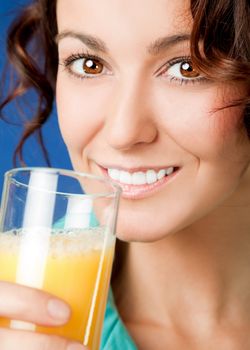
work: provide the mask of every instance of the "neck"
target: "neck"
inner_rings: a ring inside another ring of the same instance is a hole
[[[201,220],[190,227],[163,240],[152,243],[130,243],[126,259],[120,278],[114,286],[114,290],[119,310],[125,322],[138,322],[142,321],[157,325],[161,324],[170,327],[174,324],[178,324],[182,327],[195,327],[197,333],[197,324],[201,329],[211,329],[222,320],[232,324],[250,322],[250,279],[249,275],[250,257],[250,237],[249,232],[250,222],[249,207],[236,207],[224,206],[219,208],[211,215]]]

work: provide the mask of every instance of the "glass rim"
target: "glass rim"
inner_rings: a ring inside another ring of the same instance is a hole
[[[84,172],[76,171],[72,169],[66,169],[50,167],[18,167],[9,170],[5,172],[4,177],[11,181],[11,182],[27,188],[30,186],[24,183],[20,182],[13,177],[13,175],[24,172],[41,172],[62,175],[76,178],[79,177],[86,178],[104,183],[110,186],[113,190],[108,190],[102,193],[82,194],[62,192],[60,191],[55,191],[36,189],[41,191],[51,193],[55,193],[59,195],[73,196],[77,196],[81,197],[82,196],[86,198],[92,198],[112,196],[118,196],[122,193],[122,188],[116,183],[110,179],[103,176],[89,174]]]

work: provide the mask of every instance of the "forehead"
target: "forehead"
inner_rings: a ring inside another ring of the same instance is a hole
[[[83,32],[100,37],[104,41],[108,43],[114,41],[118,41],[125,44],[128,40],[136,45],[147,45],[151,41],[167,35],[172,35],[180,33],[190,33],[192,24],[192,19],[190,11],[190,2],[187,0],[102,0],[98,1],[80,0],[57,0],[57,19],[59,32],[67,30],[73,30],[77,32]]]

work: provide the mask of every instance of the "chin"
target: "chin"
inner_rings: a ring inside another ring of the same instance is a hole
[[[129,242],[141,242],[150,243],[158,241],[164,239],[169,236],[173,234],[177,231],[176,226],[175,229],[167,226],[168,225],[158,225],[154,223],[150,223],[148,219],[144,220],[145,224],[142,224],[143,221],[139,220],[135,222],[132,220],[124,220],[118,219],[116,234],[117,238],[122,241]]]
[[[117,231],[116,229],[118,239],[128,242],[156,242],[179,234],[199,220],[207,215],[207,212],[203,211],[199,212],[193,208],[186,206],[170,212],[157,211],[155,210],[150,212],[141,210],[119,211],[117,225]]]

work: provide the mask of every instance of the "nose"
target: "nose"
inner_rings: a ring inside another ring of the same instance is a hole
[[[141,83],[137,83],[132,80],[115,87],[112,92],[112,96],[109,100],[109,106],[106,111],[105,122],[105,136],[109,145],[114,149],[123,150],[129,150],[133,147],[139,145],[146,145],[154,142],[157,137],[157,126],[153,116],[151,105],[150,94],[147,88]]]

